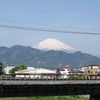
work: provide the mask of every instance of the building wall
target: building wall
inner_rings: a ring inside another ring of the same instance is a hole
[[[93,65],[95,66],[92,65],[87,66],[89,67],[84,67],[84,71],[83,78],[86,79],[100,79],[99,75],[98,77],[99,66],[95,65],[97,66]]]
[[[88,75],[95,74],[97,75],[98,73],[98,68],[92,68],[86,67],[88,68],[84,68],[84,74],[90,74]]]

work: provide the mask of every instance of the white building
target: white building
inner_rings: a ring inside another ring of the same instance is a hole
[[[98,72],[100,70],[98,65],[94,64],[90,65],[81,67],[80,68],[81,71],[85,71],[86,67],[88,69],[97,69]]]
[[[51,70],[42,68],[31,68],[33,69],[29,68],[31,69],[26,69],[17,71],[14,73],[18,74],[20,74],[15,76],[18,77],[23,77],[30,78],[28,77],[33,78],[40,78],[42,76],[50,76],[52,73],[53,75],[56,74],[56,71]],[[32,74],[36,74],[37,75],[32,75]],[[23,74],[23,75],[19,75],[21,74]]]
[[[41,68],[29,68],[27,69],[21,70],[14,72],[17,73],[22,74],[20,73],[25,74],[23,73],[32,74],[55,74],[57,72],[52,70]]]
[[[9,71],[16,66],[6,66],[8,67],[4,67],[3,72],[5,72],[5,74],[10,74]],[[27,69],[35,69],[32,67],[27,67]]]
[[[65,66],[61,66],[61,67],[57,69],[56,73],[58,74],[58,77],[64,78],[68,78],[66,77],[68,76],[70,71],[75,71],[75,69],[71,66],[67,66],[69,65]]]
[[[3,71],[5,74],[9,74],[9,71],[13,68],[15,67],[13,66],[8,66],[4,68]]]

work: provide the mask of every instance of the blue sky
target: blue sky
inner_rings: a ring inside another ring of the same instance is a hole
[[[53,29],[57,30],[76,31],[92,32],[96,32],[100,33],[100,0],[0,0],[0,25],[8,25],[28,27],[38,28]],[[0,38],[1,36],[0,42],[0,46],[5,46],[10,47],[14,45],[21,45],[28,46],[32,46],[40,42],[45,39],[49,38],[53,38],[57,39],[70,46],[84,53],[88,53],[94,55],[100,55],[100,45],[99,47],[100,39],[100,35],[88,35],[78,34],[62,33],[46,32],[29,30],[11,29],[0,27]]]

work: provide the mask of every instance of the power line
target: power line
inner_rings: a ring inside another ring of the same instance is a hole
[[[90,30],[96,31],[100,31],[100,30],[94,29],[85,28],[73,27],[67,26],[55,25],[44,24],[36,23],[23,22],[15,21],[10,20],[6,20],[0,19],[0,21],[2,21],[8,23],[8,22],[12,23],[16,23],[25,24],[37,25],[42,26],[55,27],[66,28],[77,29]]]
[[[92,32],[86,32],[72,31],[61,30],[47,29],[40,28],[26,27],[21,26],[7,25],[0,25],[0,27],[7,28],[18,29],[27,30],[40,31],[49,32],[62,33],[66,33],[79,34],[83,34],[96,35],[100,35],[100,33]]]

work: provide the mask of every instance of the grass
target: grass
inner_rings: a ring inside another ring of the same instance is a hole
[[[11,97],[7,98],[0,98],[0,100],[89,100],[89,98],[84,98],[76,96],[50,96],[42,97],[36,96],[38,97],[15,97],[9,98]]]

